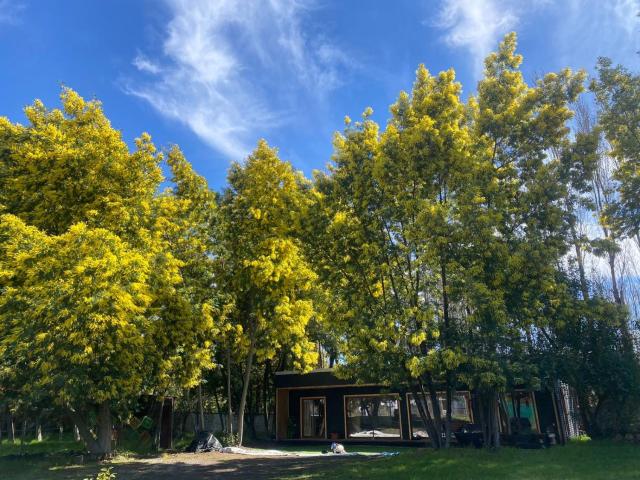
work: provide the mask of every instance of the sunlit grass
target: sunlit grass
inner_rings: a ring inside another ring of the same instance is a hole
[[[47,454],[66,453],[74,451],[83,451],[85,446],[80,442],[76,442],[71,435],[66,435],[62,437],[62,441],[57,435],[46,437],[41,441],[29,440],[22,443],[20,439],[16,439],[14,443],[6,439],[0,441],[0,457],[14,455],[28,455]]]
[[[360,459],[356,457],[348,461],[335,462],[328,456],[325,469],[314,468],[312,472],[298,473],[288,478],[315,480],[325,479],[338,480],[355,479],[378,480],[386,479],[397,480],[419,479],[472,480],[496,479],[541,480],[565,479],[569,480],[588,479],[612,479],[621,480],[640,479],[640,446],[623,443],[592,441],[582,438],[565,447],[559,446],[544,450],[527,450],[504,448],[496,452],[471,449],[454,448],[448,451],[435,451],[425,448],[398,447],[378,445],[345,445],[348,452],[368,453],[386,451],[398,451],[399,456],[376,459]],[[53,438],[40,442],[27,442],[23,447],[24,456],[20,456],[20,445],[11,445],[6,441],[0,443],[0,478],[20,480],[51,479],[82,479],[96,473],[102,465],[84,457],[82,463],[74,452],[82,450],[81,445],[71,440],[58,441]],[[303,453],[318,453],[329,446],[325,445],[290,445],[254,444],[249,446],[263,448],[276,448],[287,451]],[[111,462],[120,468],[140,456],[126,451],[117,455]]]
[[[616,444],[609,442],[588,442],[585,438],[564,447],[560,446],[543,450],[525,450],[510,448],[504,448],[496,452],[471,449],[454,449],[447,451],[433,451],[428,449],[404,451],[397,457],[386,458],[346,463],[327,470],[291,477],[298,479],[365,479],[370,480],[385,479],[402,480],[432,478],[453,480],[514,479],[524,480],[579,479],[640,479],[640,447],[627,444]]]

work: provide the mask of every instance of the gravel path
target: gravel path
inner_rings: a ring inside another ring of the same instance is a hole
[[[172,479],[201,480],[209,478],[262,480],[269,479],[276,479],[303,474],[307,472],[329,470],[339,463],[358,461],[375,461],[364,457],[341,457],[337,456],[323,457],[258,456],[253,456],[212,452],[199,454],[187,453],[171,454],[156,458],[142,459],[133,459],[129,462],[114,464],[113,469],[118,475],[118,480],[167,480]]]

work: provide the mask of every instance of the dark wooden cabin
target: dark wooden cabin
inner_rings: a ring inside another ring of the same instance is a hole
[[[311,443],[337,441],[348,443],[382,443],[427,444],[428,437],[410,392],[405,388],[395,388],[374,384],[361,384],[337,378],[332,369],[319,369],[306,374],[291,372],[277,372],[276,377],[276,437],[278,441],[305,442]],[[565,403],[561,393],[546,390],[536,391],[517,390],[503,396],[501,412],[501,427],[505,438],[510,432],[510,426],[517,420],[518,425],[525,425],[528,431],[564,443],[568,436],[568,423],[573,419],[567,418]],[[453,432],[479,422],[475,394],[467,389],[458,389],[452,403]],[[444,391],[438,394],[444,411]]]

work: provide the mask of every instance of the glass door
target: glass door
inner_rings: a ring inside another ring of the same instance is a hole
[[[301,398],[301,438],[326,438],[326,401],[325,397],[314,397],[312,398]]]

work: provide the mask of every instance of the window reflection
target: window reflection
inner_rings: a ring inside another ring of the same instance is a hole
[[[515,433],[538,432],[538,423],[536,410],[532,392],[516,392],[512,394],[510,393],[505,394],[506,405],[505,406],[509,419],[512,432]]]
[[[368,396],[360,396],[346,397],[347,438],[369,438],[388,439],[401,438],[399,404],[399,399],[397,395],[372,395]]]
[[[469,392],[455,392],[452,398],[452,422],[467,423],[472,423],[470,407],[470,397]],[[415,400],[412,394],[408,394],[409,403],[412,437],[415,439],[428,438],[427,430],[421,417]],[[446,404],[446,392],[438,392],[437,396],[440,407],[442,419],[444,419],[447,413]],[[433,406],[430,398],[427,398],[427,408],[433,417]]]

